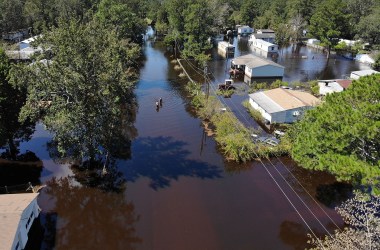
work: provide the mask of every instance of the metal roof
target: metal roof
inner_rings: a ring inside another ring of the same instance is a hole
[[[273,39],[277,36],[273,33],[264,33],[262,34],[256,33],[252,34],[251,35],[251,36],[256,38],[257,39],[273,38]]]
[[[319,99],[310,94],[305,92],[287,89],[279,88],[274,89],[260,92],[253,93],[248,96],[254,101],[269,114],[301,107],[314,106],[320,103]]]
[[[256,45],[260,44],[268,47],[273,46],[277,46],[277,45],[263,40],[261,39],[257,39],[254,41],[256,44]]]
[[[23,212],[38,195],[40,193],[22,193],[20,194],[8,194],[0,195],[0,244],[0,250],[8,250],[12,248],[12,245],[15,238],[20,220],[23,219],[21,216]]]
[[[255,92],[257,93],[250,94],[249,97],[254,101],[269,114],[278,112],[286,110],[283,108],[270,98],[267,96],[266,96],[264,92]]]
[[[366,70],[363,70],[350,72],[352,73],[350,74],[354,74],[359,76],[363,76],[375,74],[380,73],[380,72],[370,69]]]
[[[285,68],[285,67],[270,60],[257,56],[253,54],[249,54],[242,56],[232,59],[232,63],[235,65],[244,65],[249,68],[256,68],[264,66],[269,65],[277,67]]]
[[[258,29],[257,32],[260,33],[260,32],[263,33],[274,33],[274,31],[270,29]]]

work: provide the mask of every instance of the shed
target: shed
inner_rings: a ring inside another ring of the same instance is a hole
[[[369,75],[378,74],[380,73],[380,72],[370,69],[366,70],[356,71],[351,72],[350,77],[352,79],[356,80],[360,78],[361,77]]]
[[[351,85],[352,81],[353,80],[345,79],[335,79],[333,80],[320,80],[318,81],[319,89],[319,94],[321,95],[325,95],[330,93],[339,92],[340,92],[346,89]]]
[[[19,250],[24,249],[28,240],[28,233],[33,223],[34,219],[38,217],[40,209],[37,203],[37,199],[38,193],[23,193],[19,194],[8,194],[0,195],[0,215],[1,219],[0,228],[0,250]]]
[[[257,56],[253,54],[249,54],[232,59],[231,63],[233,68],[234,67],[243,69],[245,73],[248,77],[255,78],[282,78],[284,74],[285,67],[270,60]]]
[[[249,102],[254,109],[259,111],[266,121],[272,124],[275,123],[292,123],[299,119],[303,115],[305,111],[312,108],[320,103],[319,99],[310,94],[305,92],[288,89],[280,88],[264,91],[254,93],[249,95]]]

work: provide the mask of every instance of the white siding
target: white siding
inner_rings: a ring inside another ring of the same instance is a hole
[[[33,223],[34,219],[38,217],[39,213],[39,207],[37,203],[37,199],[35,198],[26,209],[22,212],[21,219],[18,225],[17,233],[16,234],[12,245],[12,249],[24,249],[28,240],[28,233]]]
[[[249,69],[250,68],[246,67],[247,75],[251,77],[283,77],[284,72],[284,68],[275,66],[273,65],[265,65],[265,66]]]
[[[287,110],[282,111],[271,114],[272,116],[271,124],[272,123],[292,123],[298,120],[303,116],[305,111],[312,108],[313,107],[302,107],[298,108]],[[295,113],[297,113],[300,115],[295,115]]]
[[[256,39],[252,42],[252,46],[258,48],[267,52],[271,52],[276,53],[278,52],[278,45],[273,44],[265,41],[261,39]]]
[[[253,101],[250,97],[249,102],[254,109],[260,112],[264,119],[269,120],[267,121],[272,122],[272,118],[271,114],[268,113],[263,109],[254,101]]]
[[[292,123],[296,121],[301,118],[305,111],[312,108],[313,107],[304,107],[287,110],[277,112],[269,114],[260,106],[253,100],[250,97],[249,102],[254,109],[260,112],[262,116],[272,124],[275,123]],[[300,115],[295,115],[295,113],[297,113]]]

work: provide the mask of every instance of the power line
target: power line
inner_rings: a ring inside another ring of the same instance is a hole
[[[270,172],[262,161],[255,152],[256,157],[260,160],[260,162],[271,177],[281,191],[288,201],[292,206],[305,224],[311,232],[315,238],[319,240],[319,238],[317,238],[314,232],[302,216],[299,212],[295,206],[278,183]],[[313,215],[324,229],[325,229],[327,233],[331,236],[331,235],[329,232],[315,215],[311,210],[303,201],[298,195],[295,191],[282,175],[276,168],[276,169],[281,176],[284,180],[298,197],[307,208],[308,208],[309,212],[313,214]],[[221,102],[223,102],[228,107],[227,103],[223,100],[223,101],[219,98],[217,99]],[[275,167],[272,162],[268,159],[268,160],[273,167]],[[241,132],[238,126],[236,128]],[[214,88],[214,87],[211,83],[212,88]],[[215,79],[215,76],[210,72],[214,77]],[[323,245],[321,243],[321,245],[323,249]],[[239,112],[240,112],[238,108],[237,110]],[[215,88],[214,91],[216,91]]]
[[[317,217],[305,203],[300,197],[281,173],[270,160],[271,159],[267,159],[271,165],[275,168],[278,173],[287,184],[292,190],[304,205],[309,211],[316,219],[319,223],[324,229],[332,239],[334,239],[330,233]],[[301,184],[298,180],[279,159],[277,156],[276,157],[286,169],[288,172],[292,174],[292,176],[301,186],[308,194],[318,206],[327,216],[340,231],[342,231],[337,225],[335,222],[326,212],[320,205],[310,194]],[[238,113],[239,112],[241,115],[241,112],[232,101],[232,105],[234,105]],[[244,116],[243,114],[242,117],[248,122],[249,122]],[[266,171],[268,171],[267,169],[266,167]],[[257,156],[256,152],[255,155]],[[213,73],[211,72],[210,72],[211,74]],[[279,184],[277,183],[276,183],[277,185]],[[341,243],[339,242],[338,242],[339,244]]]
[[[288,201],[292,206],[313,235],[318,241],[322,247],[324,249],[323,245],[317,237],[311,228],[299,212],[295,206],[286,194],[285,192],[275,179],[262,161],[255,152],[254,153],[267,172],[271,177],[281,191]],[[278,173],[287,184],[297,196],[312,215],[316,218],[319,223],[329,235],[332,239],[332,237],[330,233],[321,222],[301,198],[289,183],[281,173],[270,160],[271,159],[267,159],[274,168],[275,168]],[[310,194],[300,183],[296,177],[292,174],[292,176],[301,186],[308,194],[318,206],[328,217],[338,229],[340,229],[335,222],[326,212],[319,204]],[[202,72],[202,70],[198,68],[191,63],[186,59],[185,59],[189,65],[194,71],[200,75],[202,74],[197,71],[197,69]],[[221,103],[223,102],[227,108],[229,107],[223,99],[219,98],[218,99]],[[213,89],[216,92],[213,85],[209,83],[212,81],[210,80],[212,79],[208,79],[208,83]],[[279,160],[277,156],[276,155],[277,158],[281,163],[287,170],[290,174],[291,173],[285,165]],[[210,70],[211,75],[216,79],[215,74],[214,76]],[[242,116],[249,124],[249,121],[242,115]],[[241,114],[240,110],[236,109],[237,111]],[[238,126],[236,128],[241,132]],[[235,107],[236,108],[236,106],[232,101],[232,103]]]

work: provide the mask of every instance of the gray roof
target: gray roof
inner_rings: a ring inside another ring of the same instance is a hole
[[[270,29],[258,29],[257,32],[260,33],[260,32],[263,33],[274,33],[274,31]]]
[[[285,68],[285,67],[270,60],[257,56],[253,54],[248,54],[243,56],[242,56],[232,59],[232,63],[236,65],[244,65],[249,68],[256,68],[269,65],[277,67]]]
[[[267,96],[266,96],[264,92],[255,92],[257,93],[249,94],[249,97],[253,100],[262,108],[268,113],[270,114],[286,110],[283,108],[270,98]]]
[[[380,73],[380,72],[370,69],[366,70],[363,70],[350,72],[352,73],[350,74],[354,74],[360,76],[364,76],[374,74]]]
[[[265,33],[261,34],[255,33],[250,35],[253,36],[257,39],[260,39],[273,38],[273,39],[277,36],[273,33]]]

